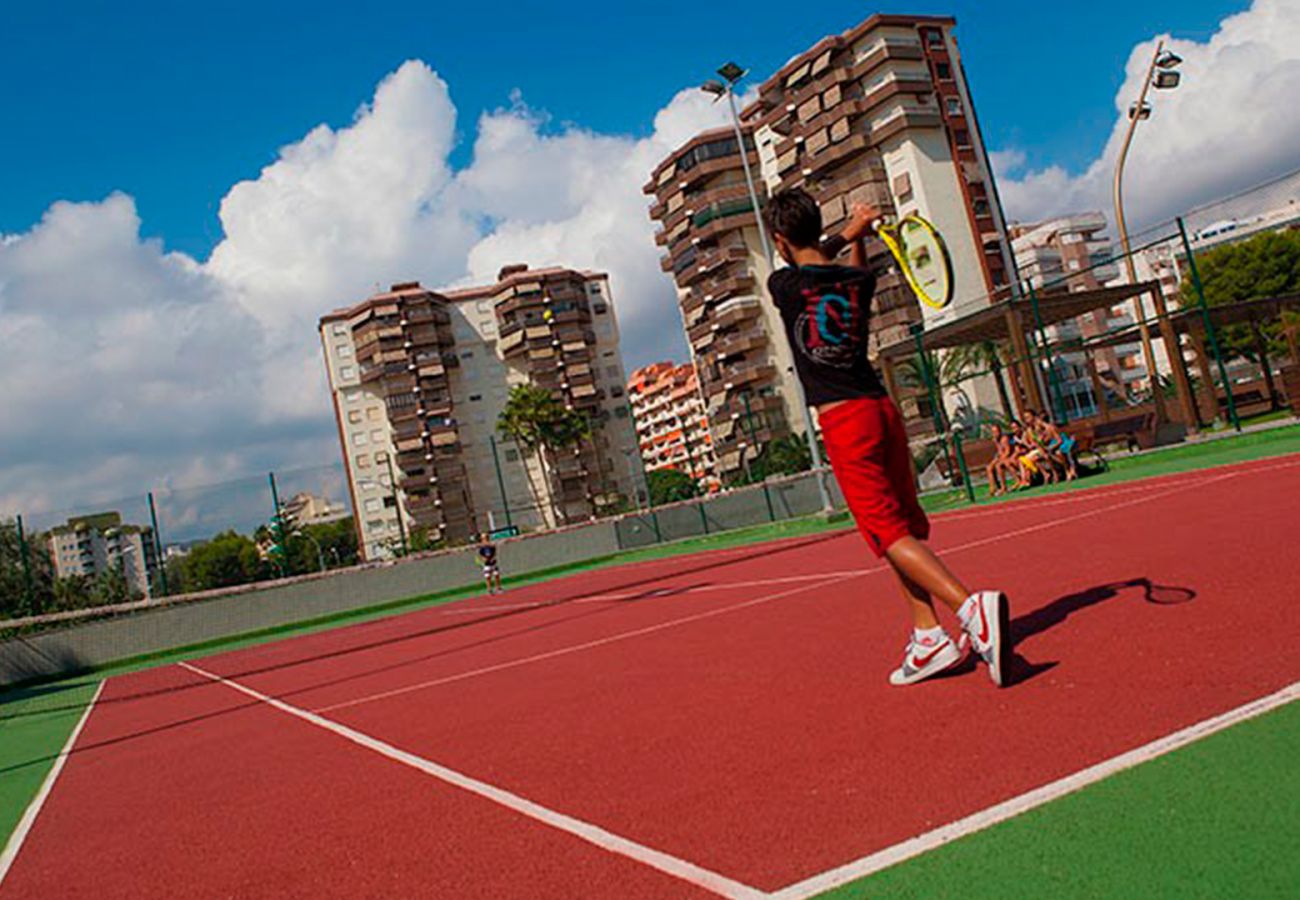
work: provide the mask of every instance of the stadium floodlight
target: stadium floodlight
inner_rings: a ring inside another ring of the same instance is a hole
[[[1155,65],[1159,68],[1167,70],[1175,68],[1183,62],[1183,58],[1172,51],[1168,50],[1163,50],[1156,56]]]
[[[1149,119],[1152,112],[1152,108],[1150,104],[1144,101],[1140,104],[1136,102],[1130,105],[1128,112],[1128,116],[1130,120],[1136,118],[1143,120]]]
[[[729,84],[734,85],[747,74],[747,70],[743,68],[732,60],[721,66],[716,73],[723,77]]]
[[[714,95],[716,99],[720,99],[727,93],[727,86],[716,80],[709,80],[701,85],[701,90]]]
[[[1153,85],[1156,89],[1166,90],[1178,87],[1181,79],[1181,73],[1173,70],[1162,70],[1155,73]]]

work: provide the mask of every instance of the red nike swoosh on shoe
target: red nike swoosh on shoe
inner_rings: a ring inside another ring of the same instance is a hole
[[[947,646],[948,642],[946,641],[937,646],[923,657],[918,657],[914,654],[912,660],[913,667],[918,669],[923,667],[930,661],[936,657],[938,653]]]
[[[978,604],[978,608],[980,615],[980,634],[978,638],[980,643],[986,643],[989,639],[989,627],[984,607],[982,600]]]

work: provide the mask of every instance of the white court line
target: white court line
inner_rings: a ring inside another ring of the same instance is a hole
[[[409,685],[318,708],[314,712],[325,712],[337,710],[471,678],[626,640],[749,607],[766,603],[813,588],[825,586],[857,576],[856,571],[853,575],[827,579],[817,584],[806,585],[707,611],[569,646],[456,674]]]
[[[767,603],[807,590],[810,585],[800,587],[644,627],[514,660],[381,692],[317,708],[317,712],[333,711],[467,679],[610,644]],[[938,549],[941,556],[981,547],[1136,505],[1212,483],[1238,477],[1239,472],[1232,472],[1192,484],[1181,484],[1158,493],[1151,493],[1131,500],[1092,509],[947,548]],[[887,571],[888,564],[858,571],[840,578],[832,578],[823,584],[815,584],[810,587],[820,587],[863,575]]]
[[[65,743],[46,776],[37,793],[28,806],[0,855],[0,886],[2,884],[65,764],[74,745],[100,696],[106,681],[100,681],[83,713],[69,735]]]
[[[1287,704],[1300,697],[1300,682],[1296,682],[1279,691],[1183,729],[986,809],[839,867],[788,886],[770,895],[781,900],[803,900],[864,877],[1021,814],[1102,780],[1119,772],[1152,760],[1227,728]]]
[[[179,666],[212,681],[220,683],[279,710],[339,736],[369,750],[548,826],[576,837],[605,851],[623,856],[700,888],[728,898],[760,898],[765,896],[764,892],[689,862],[646,846],[592,824],[548,808],[515,794],[401,749],[360,731],[282,701],[188,663],[180,662]]]

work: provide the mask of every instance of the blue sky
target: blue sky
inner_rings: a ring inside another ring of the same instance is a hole
[[[119,189],[136,197],[145,233],[203,260],[221,236],[216,207],[232,183],[256,176],[282,146],[321,122],[344,126],[380,79],[407,58],[423,58],[448,81],[466,139],[480,113],[506,105],[514,88],[557,123],[573,123],[596,131],[641,136],[650,131],[652,117],[678,89],[708,76],[718,63],[732,57],[765,74],[827,32],[839,31],[877,9],[853,4],[802,4],[796,17],[787,4],[625,4],[602,2],[487,4],[374,3],[344,11],[316,2],[213,3],[10,3],[0,17],[0,106],[6,119],[0,149],[0,232],[24,232],[56,199],[93,200]],[[956,14],[963,53],[990,148],[1023,150],[1032,169],[1058,163],[1073,172],[1097,156],[1114,120],[1113,99],[1133,44],[1162,31],[1200,41],[1209,37],[1222,17],[1247,5],[1226,0],[1066,3],[917,2],[883,10]],[[469,161],[467,139],[451,158],[458,166]]]

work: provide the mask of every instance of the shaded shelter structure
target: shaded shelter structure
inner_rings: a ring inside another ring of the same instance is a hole
[[[1161,398],[1154,402],[1158,422],[1197,427],[1191,384],[1181,352],[1177,352],[1178,343],[1159,281],[1088,290],[1039,293],[1031,287],[1019,297],[1012,297],[880,349],[877,360],[890,391],[897,391],[896,366],[923,351],[940,351],[989,342],[1008,349],[1001,363],[1010,377],[1017,416],[1032,408],[1055,410],[1059,419],[1066,418],[1056,382],[1055,355],[1060,352],[1085,351],[1095,390],[1100,397],[1103,389],[1099,375],[1083,341],[1049,342],[1045,329],[1097,310],[1110,307],[1142,295],[1152,296],[1176,389],[1176,408],[1166,411]],[[1102,418],[1110,415],[1106,403],[1100,403]],[[1137,341],[1136,330],[1126,341]]]

